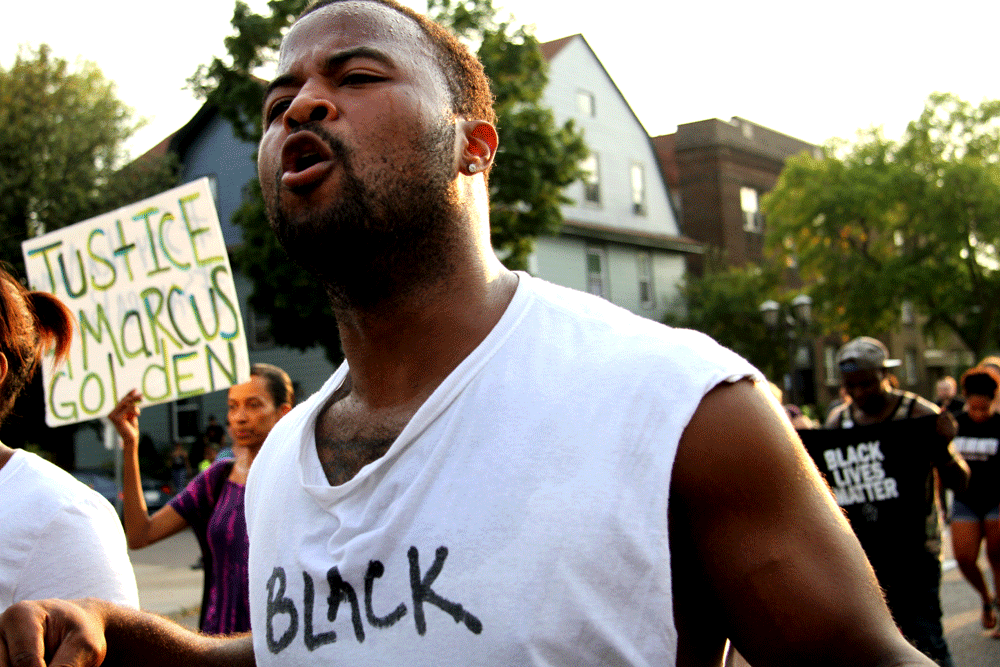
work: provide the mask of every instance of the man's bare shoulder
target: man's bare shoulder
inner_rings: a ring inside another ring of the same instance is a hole
[[[850,404],[849,402],[844,402],[832,409],[825,420],[824,427],[828,429],[833,428],[837,428],[841,422],[842,416],[849,408]]]
[[[937,414],[941,411],[934,403],[918,395],[911,392],[897,392],[902,396],[910,398],[914,401],[911,413],[912,417],[919,417]]]
[[[780,406],[759,384],[743,380],[719,385],[705,395],[680,440],[670,490],[670,536],[676,626],[678,631],[678,664],[708,664],[711,651],[719,651],[726,636],[751,664],[795,665],[806,664],[874,664],[873,656],[884,656],[884,664],[902,664],[914,654],[895,629],[861,547]]]

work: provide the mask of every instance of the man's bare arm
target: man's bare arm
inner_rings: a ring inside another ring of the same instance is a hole
[[[947,487],[957,491],[963,491],[967,488],[970,477],[970,470],[968,465],[954,447],[952,443],[958,431],[958,425],[954,416],[948,410],[942,410],[932,403],[919,397],[913,408],[913,416],[918,417],[938,414],[935,431],[935,435],[939,440],[932,449],[933,463],[937,470],[940,483]]]
[[[671,542],[675,588],[675,613],[679,634],[679,665],[706,665],[717,659],[721,638],[728,636],[743,656],[756,667],[803,665],[934,665],[904,641],[893,623],[865,555],[821,477],[777,405],[761,388],[747,380],[716,387],[704,398],[681,439],[671,487]]]
[[[50,600],[23,602],[10,606],[0,617],[0,667],[43,667],[48,664],[75,667],[121,666],[168,667],[183,665],[190,667],[253,667],[254,661],[250,634],[224,638],[201,635],[156,615],[119,606],[100,600],[88,599],[75,601]]]

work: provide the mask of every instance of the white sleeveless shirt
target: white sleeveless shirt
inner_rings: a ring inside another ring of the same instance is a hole
[[[600,299],[521,275],[517,293],[496,327],[423,404],[383,458],[364,467],[352,480],[336,488],[328,484],[317,456],[314,434],[318,412],[348,374],[344,364],[319,392],[279,421],[256,459],[247,486],[246,501],[250,548],[250,600],[257,665],[567,665],[673,665],[676,651],[667,520],[671,473],[679,438],[704,394],[719,383],[760,374],[746,361],[699,333],[669,328],[626,312]]]

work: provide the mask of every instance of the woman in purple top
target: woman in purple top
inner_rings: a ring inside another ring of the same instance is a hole
[[[188,526],[192,527],[202,548],[205,582],[201,611],[200,629],[207,634],[229,634],[249,631],[248,572],[247,568],[248,542],[244,513],[244,489],[249,468],[272,427],[291,409],[294,399],[291,381],[283,370],[268,364],[253,364],[249,382],[229,387],[227,419],[236,458],[217,462],[195,477],[168,505],[149,516],[142,490],[138,458],[140,392],[134,389],[124,396],[109,416],[123,440],[123,497],[125,531],[131,548],[138,549],[174,534]]]

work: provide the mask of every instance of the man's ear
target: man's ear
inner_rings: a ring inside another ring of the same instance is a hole
[[[497,150],[499,139],[495,127],[486,121],[476,120],[461,121],[460,128],[465,139],[460,160],[460,170],[465,174],[473,175],[484,172],[491,166]]]
[[[0,386],[2,386],[8,372],[8,361],[4,353],[0,352]]]

